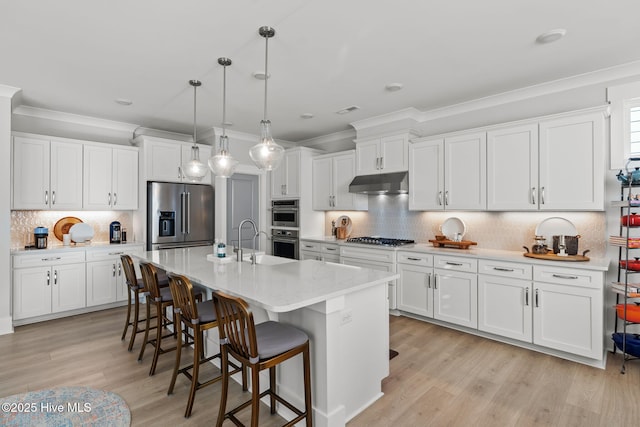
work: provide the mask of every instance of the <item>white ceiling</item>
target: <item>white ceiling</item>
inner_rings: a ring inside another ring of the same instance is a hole
[[[146,127],[190,134],[193,127],[193,90],[187,80],[197,78],[204,83],[198,90],[198,132],[222,124],[222,69],[216,58],[228,55],[234,63],[227,71],[227,118],[233,130],[256,133],[263,114],[264,83],[251,75],[264,68],[265,40],[256,33],[260,25],[274,26],[277,35],[269,41],[269,113],[275,138],[297,141],[348,129],[351,122],[411,107],[424,111],[639,60],[640,2],[633,0],[483,0],[315,0],[217,0],[116,0],[104,1],[72,0],[0,0],[0,84],[22,88],[23,105],[130,123]],[[536,36],[554,28],[565,28],[568,34],[558,42],[545,45],[535,43]],[[360,106],[360,110],[341,116],[334,112],[350,105]],[[404,84],[401,91],[387,92],[384,85],[396,82]],[[117,105],[116,97],[134,100],[131,106]],[[312,119],[299,118],[304,112],[314,114]]]

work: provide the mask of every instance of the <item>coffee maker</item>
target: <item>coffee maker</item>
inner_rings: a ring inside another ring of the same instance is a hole
[[[113,221],[110,225],[110,243],[114,244],[120,244],[121,242],[121,223],[117,221]]]

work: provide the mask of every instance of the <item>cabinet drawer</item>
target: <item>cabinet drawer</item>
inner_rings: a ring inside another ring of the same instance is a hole
[[[125,254],[142,253],[142,247],[115,247],[111,248],[98,250],[91,250],[87,251],[86,259],[88,262],[93,261],[98,261],[116,259],[120,259],[121,255]]]
[[[336,244],[321,244],[321,253],[324,255],[334,255],[339,258],[339,246]]]
[[[603,272],[558,267],[538,266],[537,265],[533,267],[533,277],[534,281],[551,283],[577,286],[595,288],[601,288],[603,285]]]
[[[38,266],[48,266],[58,264],[65,264],[85,261],[85,251],[72,251],[74,252],[60,253],[41,253],[37,255],[13,255],[13,268],[22,268]]]
[[[300,248],[300,249],[305,251],[320,252],[321,250],[321,243],[315,242],[305,241],[301,241]]]
[[[515,263],[491,260],[478,260],[478,271],[480,274],[484,274],[530,280],[532,279],[532,265],[528,264]]]
[[[372,262],[395,263],[395,257],[396,255],[394,250],[386,249],[375,249],[350,246],[340,246],[340,256],[345,257],[363,259]]]
[[[402,264],[417,265],[432,267],[433,265],[433,255],[429,254],[411,252],[399,251],[397,254],[397,262]]]
[[[446,269],[477,273],[477,259],[459,257],[445,256],[436,255],[434,258],[434,264],[435,268]]]

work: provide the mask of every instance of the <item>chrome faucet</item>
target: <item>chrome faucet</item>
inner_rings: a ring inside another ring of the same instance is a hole
[[[238,228],[238,243],[237,258],[237,262],[241,262],[243,257],[241,243],[242,242],[241,235],[241,231],[244,224],[248,222],[253,226],[254,234],[254,247],[255,245],[255,237],[259,235],[255,222],[252,219],[248,218],[241,221]],[[255,248],[254,253],[251,258],[252,264],[255,264]]]

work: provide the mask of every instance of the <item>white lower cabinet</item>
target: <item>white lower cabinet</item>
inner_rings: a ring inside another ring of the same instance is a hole
[[[340,262],[340,257],[339,246],[334,243],[323,243],[314,241],[302,240],[300,242],[300,260],[310,259],[338,263]]]
[[[433,317],[433,290],[432,286],[433,274],[433,256],[426,254],[416,254],[403,252],[399,252],[397,269],[400,276],[398,284],[398,296],[397,307],[399,310],[427,317]]]
[[[125,301],[128,297],[128,292],[123,268],[121,263],[120,256],[126,253],[130,254],[136,251],[142,251],[142,246],[127,249],[114,247],[102,250],[98,250],[87,253],[86,283],[87,293],[87,306],[93,306],[112,303],[119,301]]]
[[[472,328],[477,328],[477,275],[474,273],[470,273],[448,270],[434,269],[434,285],[433,289],[434,295],[434,318],[451,323]]]
[[[85,273],[84,252],[78,252],[58,256],[44,255],[22,255],[19,260],[14,259],[13,282],[13,318],[17,320],[70,310],[85,307]],[[40,266],[31,266],[39,263]]]

